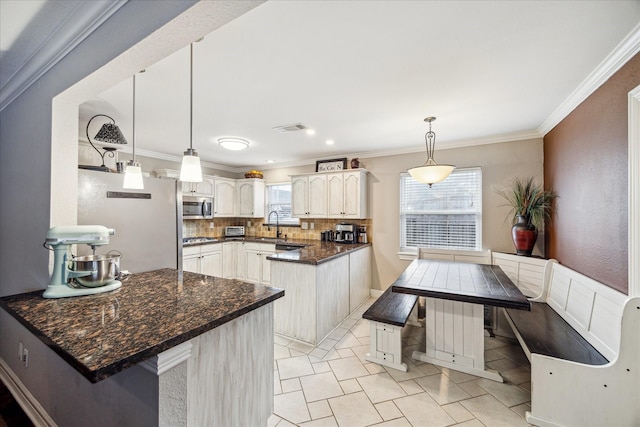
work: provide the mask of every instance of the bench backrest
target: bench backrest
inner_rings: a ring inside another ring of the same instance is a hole
[[[550,273],[545,283],[543,294],[537,299],[545,301],[606,358],[611,361],[615,359],[619,351],[621,332],[621,321],[625,302],[628,296],[560,264],[554,260],[549,260]]]
[[[536,297],[542,294],[545,280],[545,267],[549,261],[545,259],[497,252],[492,252],[492,264],[500,266],[505,273],[526,297]]]
[[[442,249],[419,248],[418,253],[418,259],[424,259],[463,262],[481,264],[492,264],[491,250],[481,251],[446,250]]]

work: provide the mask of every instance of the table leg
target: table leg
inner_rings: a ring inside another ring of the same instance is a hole
[[[419,360],[500,382],[504,381],[497,371],[485,369],[484,360],[484,305],[433,298],[426,298],[425,316],[426,348],[425,352],[414,351],[412,358]]]

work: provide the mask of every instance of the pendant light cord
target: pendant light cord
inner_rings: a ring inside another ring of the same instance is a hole
[[[136,119],[135,121],[136,109],[136,76],[134,73],[133,78],[133,110],[132,117],[133,121],[132,128],[133,132],[132,133],[132,161],[135,162],[135,127]]]
[[[191,43],[190,48],[190,148],[192,151],[193,117],[193,43]]]

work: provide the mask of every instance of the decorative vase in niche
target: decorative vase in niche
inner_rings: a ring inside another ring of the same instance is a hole
[[[359,159],[357,158],[353,158],[351,161],[351,167],[352,169],[356,169],[359,168]]]
[[[530,256],[531,254],[537,239],[537,230],[535,226],[530,223],[528,216],[522,215],[516,215],[517,221],[512,228],[512,236],[517,253],[517,255],[523,255]]]

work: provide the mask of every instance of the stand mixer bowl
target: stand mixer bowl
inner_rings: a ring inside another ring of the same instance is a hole
[[[87,275],[75,278],[76,282],[82,286],[89,287],[98,287],[106,285],[113,282],[119,277],[120,271],[120,254],[108,254],[106,255],[92,255],[76,257],[69,261],[69,269],[72,271],[86,271],[91,273]]]

